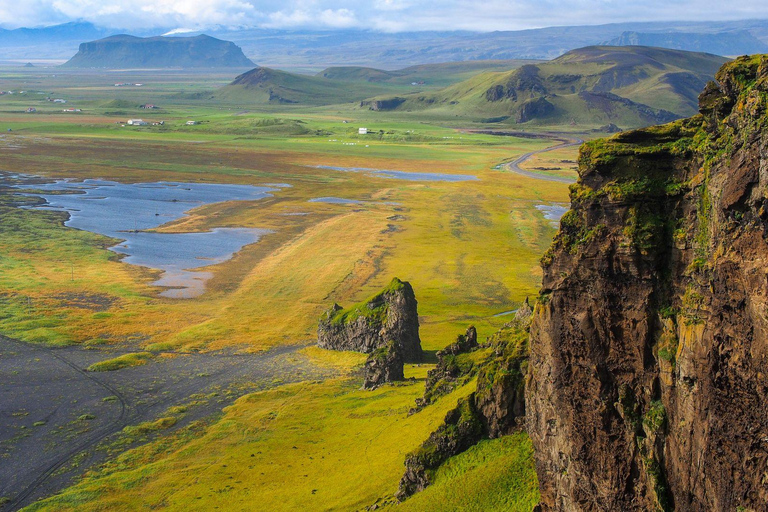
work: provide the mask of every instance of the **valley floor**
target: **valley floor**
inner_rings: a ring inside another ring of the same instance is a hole
[[[13,129],[1,135],[3,181],[0,185],[0,333],[4,334],[0,356],[3,404],[0,479],[0,498],[9,510],[75,485],[30,506],[30,510],[132,510],[139,506],[176,509],[282,509],[356,509],[390,502],[403,468],[404,455],[419,445],[474,383],[467,384],[416,415],[408,415],[439,350],[473,324],[483,340],[504,324],[521,302],[537,293],[541,275],[538,261],[554,234],[553,221],[541,209],[561,208],[568,200],[567,183],[539,178],[573,179],[577,148],[564,145],[549,153],[537,153],[556,144],[552,140],[473,133],[412,116],[385,116],[350,106],[259,111],[187,101],[173,95],[190,89],[181,79],[126,92],[130,99],[115,104],[111,76],[98,88],[99,76],[40,78],[35,88],[51,88],[84,108],[82,117],[40,107],[41,116],[19,114],[28,98],[0,98],[0,124]],[[127,264],[107,249],[119,240],[65,227],[66,213],[21,208],[31,200],[12,191],[14,172],[75,180],[99,178],[131,183],[161,181],[285,185],[263,200],[219,202],[190,210],[185,217],[156,229],[162,232],[199,232],[220,227],[263,228],[272,232],[224,262],[204,269],[214,273],[203,295],[186,301],[158,296],[157,271]],[[319,315],[333,303],[350,304],[371,295],[395,276],[410,282],[416,291],[427,364],[407,367],[407,382],[370,392],[359,390],[360,354],[330,353],[312,347]],[[440,469],[434,486],[405,506],[418,510],[447,510],[487,493],[481,509],[528,510],[538,499],[529,440],[522,434],[485,442]],[[467,181],[403,179],[353,168],[476,177]],[[121,119],[137,115],[165,121],[163,127],[122,127]],[[138,95],[165,107],[159,112],[138,112]],[[0,72],[0,89],[18,85],[20,78]],[[494,464],[507,469],[487,479],[481,468]],[[512,161],[530,175],[508,172],[504,166]],[[358,135],[357,125],[368,125],[371,137]]]

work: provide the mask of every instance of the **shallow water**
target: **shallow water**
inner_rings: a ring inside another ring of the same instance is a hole
[[[355,167],[346,167],[326,166],[322,165],[315,168],[326,169],[349,172],[363,172],[380,176],[386,178],[408,180],[409,181],[432,181],[455,182],[478,180],[476,176],[471,175],[428,173],[423,173],[376,169]]]
[[[357,200],[349,199],[334,197],[320,197],[318,198],[314,198],[309,200],[309,202],[318,202],[334,204],[361,204],[364,202]]]
[[[123,261],[136,265],[162,270],[162,277],[153,284],[169,288],[160,295],[176,298],[189,298],[203,294],[205,283],[212,275],[208,272],[190,271],[225,261],[244,246],[257,241],[270,230],[250,228],[218,228],[203,233],[157,233],[144,231],[183,217],[186,211],[202,205],[233,200],[256,200],[269,196],[275,188],[221,184],[161,182],[129,184],[90,179],[79,182],[62,180],[47,184],[20,186],[21,191],[27,188],[36,190],[29,194],[46,198],[47,204],[35,208],[67,211],[70,216],[67,226],[125,240],[110,249],[126,256]],[[45,191],[58,192],[46,195]]]
[[[552,221],[551,223],[552,227],[559,228],[559,222],[563,215],[569,210],[569,206],[564,204],[554,204],[546,204],[536,205],[535,208],[543,213],[545,219]]]

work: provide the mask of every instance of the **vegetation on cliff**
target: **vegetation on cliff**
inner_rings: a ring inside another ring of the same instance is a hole
[[[536,310],[531,331],[531,368],[527,397],[529,434],[534,442],[544,510],[607,508],[613,510],[694,510],[757,509],[768,500],[763,474],[752,469],[768,465],[768,449],[752,441],[768,435],[768,417],[754,410],[768,398],[759,376],[766,374],[766,319],[758,310],[765,305],[766,286],[764,259],[768,253],[768,191],[764,153],[768,138],[768,56],[743,57],[724,65],[700,96],[700,115],[666,125],[622,134],[583,145],[579,161],[579,182],[571,188],[572,209],[563,218],[560,231],[543,261],[542,300]]]

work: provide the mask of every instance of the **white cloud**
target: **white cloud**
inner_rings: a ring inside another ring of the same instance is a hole
[[[733,0],[726,2],[711,0],[646,0],[642,2],[628,2],[624,0],[485,0],[481,2],[468,0],[158,0],[0,0],[0,26],[9,27],[42,25],[80,19],[115,28],[162,28],[185,27],[199,30],[208,27],[343,28],[356,27],[390,31],[413,30],[510,30],[558,25],[594,24],[633,21],[678,20],[711,20],[768,18],[768,3],[751,0]]]

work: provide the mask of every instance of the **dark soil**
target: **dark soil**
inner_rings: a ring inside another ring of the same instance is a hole
[[[244,394],[290,382],[329,377],[332,371],[317,368],[296,351],[301,347],[280,347],[261,354],[237,354],[231,351],[200,354],[160,354],[147,364],[115,371],[94,373],[83,370],[92,364],[130,352],[130,348],[113,346],[87,350],[80,347],[51,348],[23,343],[0,335],[0,498],[11,500],[0,506],[1,510],[15,510],[54,493],[73,482],[76,477],[108,456],[106,445],[118,438],[123,427],[167,416],[168,407],[193,403],[172,429],[182,427],[192,421],[212,416]]]

